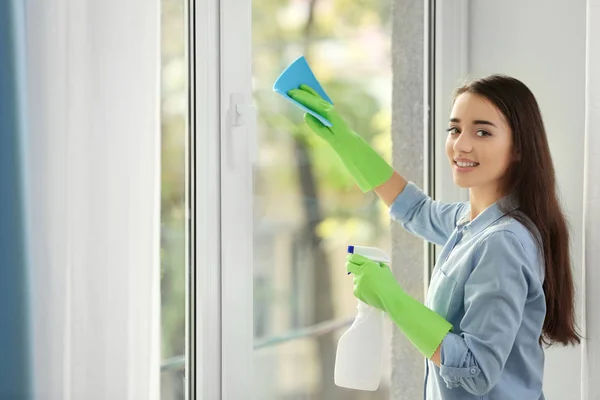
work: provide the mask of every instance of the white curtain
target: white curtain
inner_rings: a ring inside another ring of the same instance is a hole
[[[158,0],[27,0],[27,38],[29,109],[28,175],[31,217],[29,226],[32,254],[32,296],[35,398],[42,400],[66,399],[78,400],[159,399],[160,276],[159,255],[160,205],[160,9]]]
[[[586,122],[584,196],[584,280],[585,334],[587,338],[584,342],[582,358],[582,400],[593,400],[600,399],[600,389],[597,381],[600,376],[600,312],[598,308],[600,301],[600,251],[598,245],[600,241],[600,0],[587,0],[586,85]]]

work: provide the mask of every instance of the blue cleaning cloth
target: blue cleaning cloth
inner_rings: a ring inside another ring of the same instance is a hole
[[[304,56],[300,56],[282,72],[274,84],[273,90],[306,112],[312,115],[320,121],[326,126],[332,126],[332,123],[325,118],[314,112],[291,98],[286,94],[289,90],[298,88],[302,84],[306,84],[316,91],[322,98],[332,104],[332,101],[323,89],[313,73]]]

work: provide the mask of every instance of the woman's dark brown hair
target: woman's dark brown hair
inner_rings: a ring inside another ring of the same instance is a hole
[[[503,75],[492,75],[468,83],[456,90],[455,98],[461,94],[467,92],[483,96],[494,105],[505,117],[512,131],[513,150],[517,156],[515,161],[511,164],[503,181],[502,193],[516,197],[519,212],[510,212],[511,216],[526,226],[536,239],[544,257],[545,263],[545,279],[543,284],[546,300],[547,310],[540,342],[549,345],[560,343],[564,345],[580,343],[580,336],[576,328],[574,312],[574,286],[571,265],[568,225],[557,196],[555,171],[540,110],[535,97],[525,84],[514,78]]]

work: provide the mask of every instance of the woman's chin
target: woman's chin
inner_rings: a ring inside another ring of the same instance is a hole
[[[464,189],[468,189],[472,187],[472,183],[471,185],[467,180],[459,178],[458,179],[455,175],[453,178],[454,183],[459,187]]]

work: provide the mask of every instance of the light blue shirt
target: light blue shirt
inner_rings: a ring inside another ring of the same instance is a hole
[[[432,275],[425,304],[453,324],[453,329],[443,340],[441,348],[441,368],[428,359],[425,381],[425,400],[464,400],[475,399],[498,400],[544,400],[542,386],[544,362],[544,352],[539,342],[546,311],[545,297],[542,286],[544,277],[544,263],[533,235],[517,220],[501,211],[500,202],[511,204],[508,196],[491,205],[470,222],[470,203],[446,203],[434,201],[410,181],[390,207],[390,215],[408,231],[430,242],[443,246]]]

